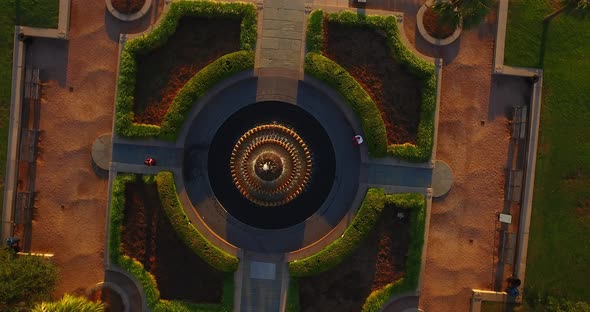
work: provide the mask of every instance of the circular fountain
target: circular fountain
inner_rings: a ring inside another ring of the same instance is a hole
[[[312,161],[311,154],[306,144],[296,132],[284,126],[276,124],[267,124],[257,126],[243,134],[238,140],[231,154],[230,165],[233,182],[242,195],[251,201],[261,206],[271,207],[286,204],[298,196],[305,188],[312,172]]]

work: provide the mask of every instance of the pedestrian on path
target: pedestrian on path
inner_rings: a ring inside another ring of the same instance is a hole
[[[364,141],[364,140],[362,136],[357,134],[353,138],[354,145],[361,145]]]
[[[144,164],[150,167],[155,165],[156,164],[154,159],[150,157],[147,157],[144,162]]]

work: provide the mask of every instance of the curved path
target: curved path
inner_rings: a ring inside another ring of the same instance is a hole
[[[104,281],[115,284],[120,287],[127,297],[129,304],[129,312],[139,312],[144,311],[144,303],[142,299],[142,295],[140,291],[137,286],[136,282],[126,273],[122,271],[122,270],[111,265],[111,268],[105,271],[105,276]]]
[[[414,295],[404,296],[405,297],[398,298],[388,303],[382,310],[382,312],[403,312],[408,309],[418,309],[419,301],[419,297]]]

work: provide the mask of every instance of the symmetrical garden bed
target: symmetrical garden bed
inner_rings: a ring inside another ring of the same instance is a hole
[[[121,52],[116,107],[116,131],[121,135],[133,137],[159,136],[165,139],[175,139],[185,115],[193,104],[212,86],[235,73],[253,68],[254,62],[253,49],[256,37],[256,9],[254,5],[243,3],[224,3],[208,1],[174,1],[157,27],[150,33],[126,42]]]
[[[223,272],[215,270],[194,253],[187,248],[174,230],[170,221],[163,210],[155,183],[147,183],[139,179],[134,182],[125,184],[125,204],[122,235],[122,247],[124,253],[140,262],[156,279],[162,299],[173,300],[183,300],[198,303],[220,303],[223,280]]]
[[[388,155],[412,161],[426,161],[430,159],[433,144],[434,120],[436,101],[436,78],[433,65],[426,62],[416,56],[402,43],[395,17],[367,16],[347,12],[327,14],[320,10],[313,12],[309,19],[307,38],[309,52],[306,57],[305,71],[336,89],[347,101],[359,116],[369,145],[369,153],[377,158]]]
[[[157,311],[173,307],[183,311],[187,309],[200,309],[204,311],[216,311],[222,309],[231,309],[233,293],[233,276],[223,272],[232,272],[237,269],[238,259],[223,252],[209,242],[188,222],[177,197],[172,173],[160,173],[157,177],[149,176],[121,175],[116,178],[113,188],[110,214],[111,218],[109,241],[109,254],[111,262],[125,269],[141,283],[149,307]]]
[[[160,125],[170,105],[179,91],[196,73],[216,59],[226,54],[239,50],[240,19],[220,18],[211,19],[199,17],[182,17],[179,21],[176,30],[164,45],[145,54],[138,54],[136,58],[137,62],[136,81],[134,108],[134,122],[140,123]]]
[[[425,218],[425,200],[421,194],[405,194],[385,195],[381,189],[370,189],[357,215],[343,236],[315,255],[290,263],[289,268],[295,282],[290,291],[299,295],[299,300],[292,295],[289,301],[291,311],[299,309],[292,307],[298,305],[304,311],[317,310],[319,306],[324,310],[361,311],[378,311],[393,294],[416,289],[420,270]],[[404,213],[404,218],[398,218],[398,213]]]

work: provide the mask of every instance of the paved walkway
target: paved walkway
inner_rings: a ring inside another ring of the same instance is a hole
[[[304,46],[305,26],[305,0],[266,0],[263,2],[262,19],[262,26],[259,30],[258,46],[257,50],[256,63],[256,68],[282,68],[297,71],[302,71],[302,59]]]
[[[386,185],[412,187],[430,187],[432,179],[432,169],[428,168],[419,168],[391,165],[372,163],[368,163],[368,185]]]
[[[286,291],[288,283],[288,267],[282,255],[258,255],[250,252],[246,252],[241,262],[242,270],[241,304],[240,311],[249,312],[261,312],[282,311],[284,303],[282,301],[283,291]]]

